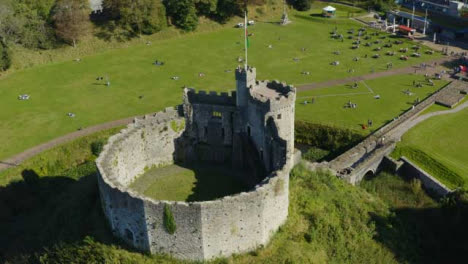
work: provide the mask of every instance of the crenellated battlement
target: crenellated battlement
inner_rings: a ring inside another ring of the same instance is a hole
[[[232,106],[236,105],[236,91],[231,91],[230,93],[224,92],[219,93],[215,91],[208,91],[200,90],[196,91],[195,89],[191,88],[184,88],[184,99],[185,103],[196,104],[210,104],[223,105]]]
[[[256,68],[252,67],[248,67],[247,70],[243,67],[239,66],[236,69],[235,74],[236,80],[245,80],[246,76],[250,75],[251,76],[256,77]]]
[[[267,111],[274,111],[294,105],[295,102],[296,88],[290,85],[277,81],[271,81],[265,80],[263,81],[257,81],[255,86],[249,89],[250,101],[252,103],[262,107]]]
[[[285,82],[281,82],[277,80],[270,82],[267,80],[262,82],[266,83],[267,88],[274,90],[283,96],[289,97],[288,96],[292,94],[290,93],[294,93],[296,92],[296,88],[294,86],[286,84]]]

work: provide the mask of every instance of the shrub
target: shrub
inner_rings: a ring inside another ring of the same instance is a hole
[[[171,120],[170,126],[173,131],[177,133],[181,131],[185,128],[185,122],[184,120],[180,121],[180,123],[177,121],[173,120],[172,122]]]
[[[104,141],[100,140],[101,141],[95,141],[91,143],[91,151],[93,155],[98,156],[102,152],[104,145]]]
[[[320,161],[330,154],[330,151],[321,149],[316,147],[311,147],[302,155],[304,159],[313,162]]]
[[[418,179],[412,179],[410,183],[411,189],[413,193],[413,194],[417,195],[421,193],[422,192],[422,188],[421,181]]]
[[[176,230],[176,225],[174,217],[170,208],[169,205],[165,204],[164,209],[164,218],[163,216],[164,221],[164,225],[166,229],[166,231],[170,234],[174,234]]]

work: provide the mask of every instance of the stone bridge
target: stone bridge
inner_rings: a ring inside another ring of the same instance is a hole
[[[435,92],[430,96],[421,102],[394,119],[394,120],[380,128],[357,145],[328,163],[319,165],[316,167],[325,167],[331,169],[339,177],[353,184],[360,182],[366,174],[375,174],[384,167],[389,160],[385,157],[392,152],[403,134],[408,130],[415,125],[418,115],[433,104],[442,100],[446,101],[449,98],[456,98],[457,101],[461,100],[459,94],[466,94],[466,84],[459,81],[454,81]]]

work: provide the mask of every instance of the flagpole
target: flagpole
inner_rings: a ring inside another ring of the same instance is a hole
[[[244,35],[245,39],[245,69],[247,72],[248,66],[248,39],[247,33],[248,35],[247,26],[248,23],[247,18],[247,9],[245,12],[245,24],[244,22],[245,31]]]
[[[424,23],[423,34],[426,35],[426,28],[427,20],[428,10],[426,7],[425,14],[425,18]]]

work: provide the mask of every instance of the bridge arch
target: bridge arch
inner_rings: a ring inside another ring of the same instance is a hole
[[[368,169],[363,178],[365,180],[369,180],[375,177],[376,176],[376,172],[375,169]]]

